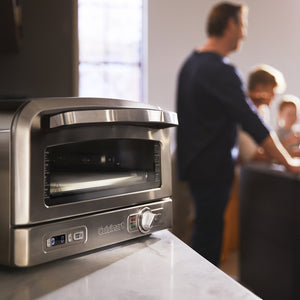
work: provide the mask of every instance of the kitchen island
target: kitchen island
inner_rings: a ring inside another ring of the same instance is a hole
[[[240,188],[240,277],[242,283],[244,284],[264,299],[280,300],[285,299],[295,300],[300,298],[300,184],[300,177],[287,171],[283,166],[275,164],[252,163],[243,167],[241,171]]]
[[[13,269],[5,267],[0,267],[0,299],[20,299],[24,300],[33,299],[122,299],[179,299],[232,300],[236,299],[255,300],[259,298],[207,261],[167,230],[163,230],[152,235],[81,255],[75,257],[63,259],[42,265],[26,269]]]

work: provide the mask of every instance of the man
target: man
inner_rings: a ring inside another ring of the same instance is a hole
[[[300,167],[298,161],[294,161],[279,142],[269,131],[257,115],[255,111],[247,101],[241,80],[235,68],[229,64],[226,56],[240,47],[241,41],[245,38],[247,25],[247,8],[243,5],[238,5],[227,3],[222,3],[215,6],[209,15],[207,28],[208,34],[207,40],[203,46],[192,53],[185,62],[180,72],[178,80],[177,107],[179,122],[177,137],[178,170],[180,179],[187,180],[195,203],[196,216],[192,241],[192,247],[215,265],[219,264],[223,227],[223,215],[229,196],[233,178],[235,158],[237,154],[235,147],[238,124],[255,139],[256,143],[263,147],[266,152],[292,172],[300,172]]]

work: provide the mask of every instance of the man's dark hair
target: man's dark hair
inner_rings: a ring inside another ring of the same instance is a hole
[[[245,6],[244,5],[234,4],[226,2],[223,2],[214,6],[209,15],[207,23],[207,30],[208,36],[213,36],[220,37],[223,35],[228,23],[228,21],[231,17],[238,24],[241,16],[242,10]]]

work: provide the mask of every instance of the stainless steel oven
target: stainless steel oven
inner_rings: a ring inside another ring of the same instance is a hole
[[[146,235],[154,231],[170,227],[172,223],[171,174],[171,166],[169,136],[169,127],[177,125],[177,117],[175,113],[165,111],[150,105],[122,100],[89,98],[47,98],[43,99],[9,100],[0,102],[0,199],[0,263],[15,266],[30,266]]]

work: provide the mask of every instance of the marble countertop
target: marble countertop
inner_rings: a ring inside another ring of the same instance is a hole
[[[20,299],[24,300],[31,299],[115,299],[129,300],[141,299],[145,300],[149,299],[200,299],[209,300],[260,299],[207,261],[167,230],[163,230],[146,237],[137,239],[83,255],[65,259],[26,269],[12,269],[0,266],[0,298],[13,300]]]

